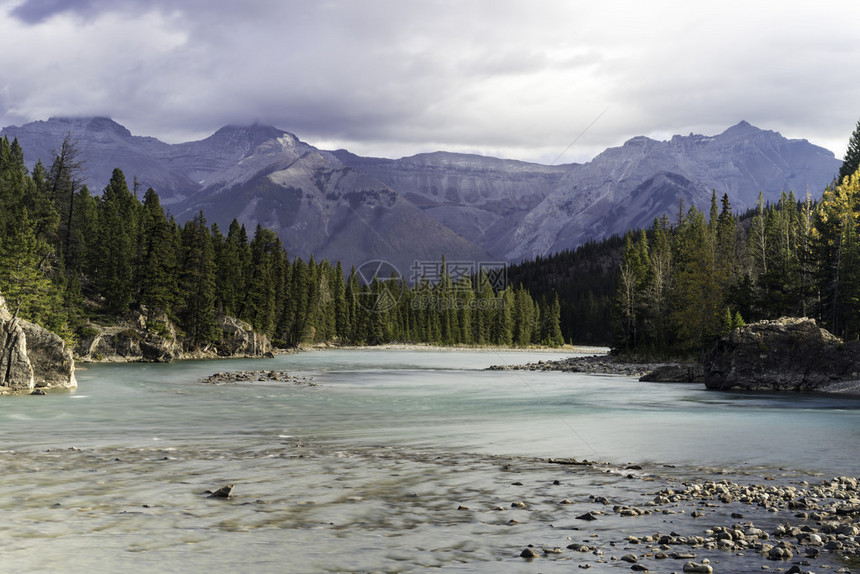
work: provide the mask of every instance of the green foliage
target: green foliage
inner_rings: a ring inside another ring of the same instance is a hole
[[[754,320],[793,316],[812,316],[834,333],[846,339],[860,338],[860,173],[855,172],[824,192],[821,201],[815,206],[809,197],[801,204],[791,192],[782,194],[776,205],[766,205],[760,193],[757,208],[741,219],[733,215],[726,195],[719,211],[715,193],[712,197],[709,222],[697,208],[690,208],[672,228],[665,219],[656,222],[646,233],[628,234],[620,264],[613,311],[617,347],[639,353],[694,355],[711,346],[718,337],[744,325],[744,317]]]
[[[838,175],[837,184],[841,184],[849,177],[857,172],[860,167],[860,119],[858,122],[850,138],[844,160]]]

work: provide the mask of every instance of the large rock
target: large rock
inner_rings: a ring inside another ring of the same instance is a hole
[[[272,346],[268,337],[253,330],[249,323],[230,317],[222,317],[219,322],[222,338],[218,348],[219,356],[248,356],[253,357],[265,355],[272,351]]]
[[[860,392],[860,342],[845,343],[824,329],[820,328],[812,318],[783,318],[777,320],[754,323],[735,330],[721,339],[705,359],[705,383],[708,389],[725,390],[831,391],[849,391]]]
[[[26,338],[20,322],[17,318],[4,317],[0,306],[0,388],[18,391],[32,389],[34,385],[34,373],[26,350]]]
[[[168,362],[182,355],[182,348],[177,336],[175,328],[165,315],[155,316],[147,320],[143,314],[138,313],[128,318],[119,325],[107,327],[91,324],[85,329],[76,346],[76,355],[83,360],[97,362]]]
[[[81,337],[76,348],[76,354],[81,360],[93,362],[169,362],[174,359],[228,357],[257,357],[269,354],[272,350],[271,342],[265,335],[255,332],[248,323],[229,317],[221,317],[218,324],[222,334],[221,339],[217,344],[199,348],[186,345],[170,320],[164,315],[147,319],[142,313],[127,318],[119,325],[107,327],[90,324],[86,330],[86,336]]]
[[[9,313],[2,296],[0,296],[0,387],[5,391],[27,391],[36,388],[72,388],[77,386],[73,356],[60,337],[31,322],[23,320]]]

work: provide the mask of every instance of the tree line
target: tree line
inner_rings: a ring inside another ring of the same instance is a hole
[[[855,172],[836,185],[828,187],[816,203],[808,196],[801,202],[791,193],[784,193],[776,204],[765,204],[760,194],[757,207],[743,218],[732,213],[728,197],[724,195],[720,206],[714,193],[708,217],[695,207],[681,213],[673,226],[666,217],[656,220],[648,230],[628,234],[619,272],[613,311],[617,347],[631,351],[661,354],[671,353],[694,354],[712,346],[718,337],[747,322],[789,316],[809,316],[843,339],[857,339],[860,333],[860,173]]]
[[[726,195],[720,199],[713,192],[708,213],[681,205],[672,221],[666,216],[656,219],[650,228],[587,243],[578,248],[518,264],[509,273],[535,296],[560,293],[563,334],[575,343],[606,344],[629,353],[663,356],[674,354],[695,355],[710,347],[719,336],[746,322],[789,316],[809,316],[844,339],[860,338],[860,191],[857,180],[860,163],[860,124],[858,120],[838,175],[817,202],[786,193],[775,204],[766,204],[760,195],[756,208],[736,215]]]
[[[0,292],[19,314],[71,340],[85,333],[89,321],[110,325],[133,311],[144,316],[149,330],[164,332],[168,321],[176,325],[187,347],[203,347],[219,339],[219,318],[229,316],[244,320],[279,346],[290,347],[305,343],[378,344],[392,342],[421,342],[450,345],[563,345],[560,323],[560,303],[557,297],[534,299],[526,289],[492,281],[484,272],[452,278],[442,258],[440,273],[411,285],[400,277],[373,277],[363,281],[354,268],[346,275],[340,263],[290,258],[275,232],[258,225],[252,236],[235,219],[224,233],[217,224],[208,225],[203,212],[180,225],[163,207],[152,187],[141,194],[136,180],[130,188],[122,171],[116,168],[100,196],[95,196],[81,183],[85,165],[74,139],[65,138],[49,170],[39,161],[30,173],[17,140],[0,139]]]

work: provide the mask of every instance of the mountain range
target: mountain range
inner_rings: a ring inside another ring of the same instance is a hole
[[[816,199],[837,173],[841,163],[832,152],[803,140],[796,140],[741,122],[714,136],[690,134],[660,141],[640,136],[606,150],[585,164],[546,165],[474,155],[437,152],[396,159],[360,157],[345,150],[323,151],[285,131],[266,125],[226,126],[204,140],[171,145],[150,137],[136,136],[110,118],[55,118],[2,129],[0,136],[18,139],[30,168],[40,159],[48,168],[67,133],[75,139],[87,166],[82,179],[98,195],[117,166],[143,189],[153,187],[180,222],[203,211],[209,222],[216,222],[224,229],[235,217],[252,233],[257,223],[276,231],[292,255],[342,260],[347,267],[378,259],[392,262],[406,277],[414,261],[437,261],[444,254],[450,262],[517,261],[576,247],[583,242],[646,226],[665,213],[674,219],[681,203],[707,210],[712,193],[727,194],[736,212],[755,207],[760,191],[766,201],[776,202],[783,191],[793,190],[800,200],[809,192]]]

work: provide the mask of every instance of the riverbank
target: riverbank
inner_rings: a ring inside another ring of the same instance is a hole
[[[488,370],[557,371],[575,373],[598,374],[606,374],[636,377],[644,377],[656,372],[668,373],[676,370],[685,374],[688,369],[696,368],[694,364],[667,362],[632,362],[624,358],[608,354],[608,349],[607,353],[581,357],[571,357],[554,361],[544,361],[515,365],[492,365]]]
[[[447,346],[424,343],[388,343],[383,345],[361,346],[339,345],[333,344],[301,345],[298,349],[302,351],[325,350],[393,350],[416,351],[454,351],[487,352],[536,353],[568,353],[598,355],[607,355],[610,351],[610,347],[565,345],[558,347],[532,346],[526,347],[484,346]]]

